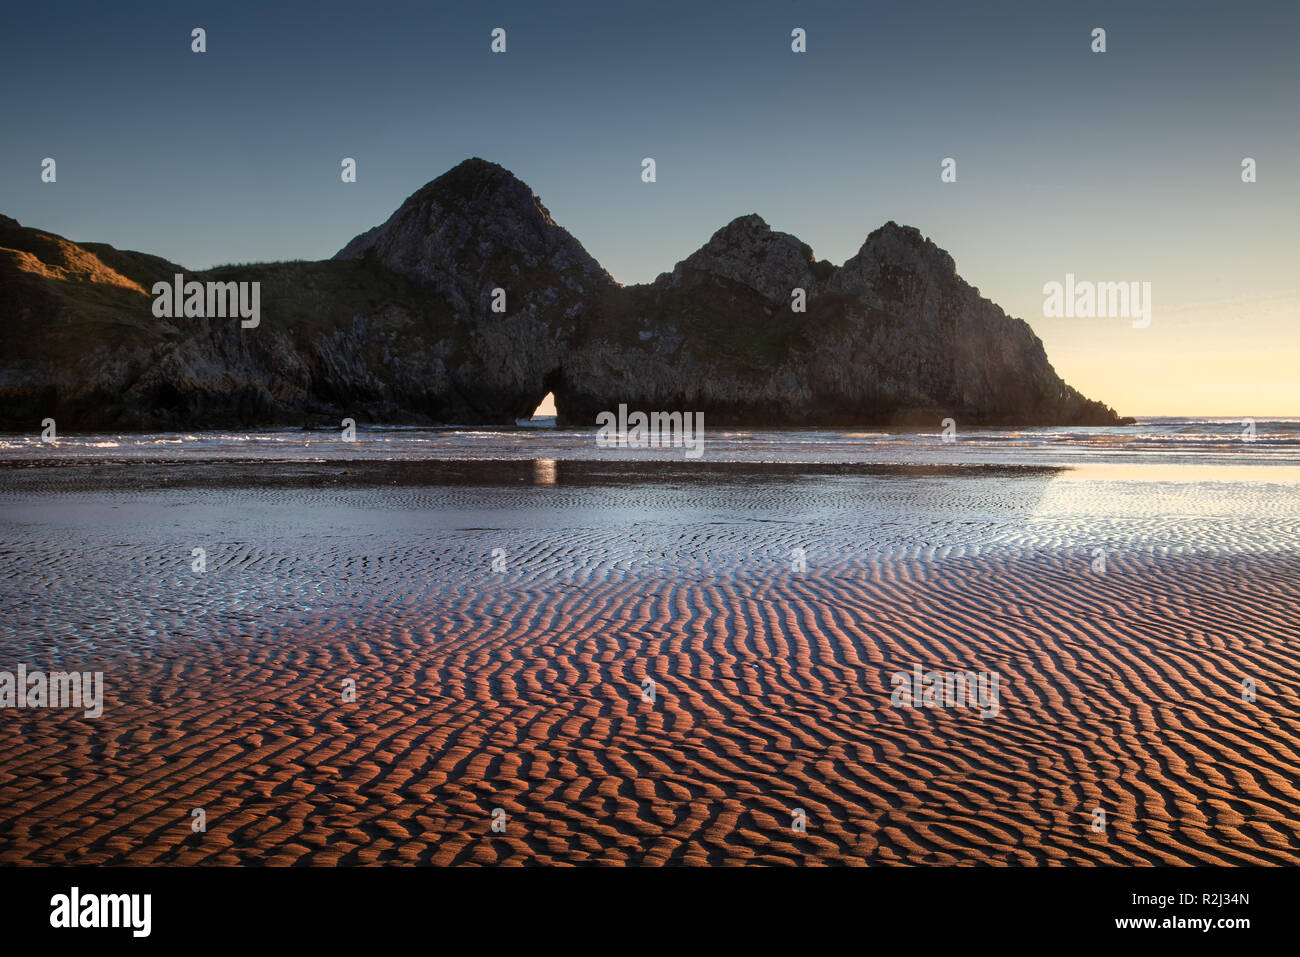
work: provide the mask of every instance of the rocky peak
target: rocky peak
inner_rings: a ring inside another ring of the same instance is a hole
[[[713,277],[720,277],[744,284],[772,300],[787,300],[795,287],[810,289],[817,284],[812,248],[792,235],[774,231],[758,214],[749,214],[735,219],[717,231],[704,246],[678,264],[670,274],[662,274],[656,282],[676,286]]]
[[[936,293],[948,296],[976,292],[957,276],[954,258],[915,228],[890,221],[870,233],[856,255],[848,259],[828,284],[831,290],[860,297],[877,304],[881,298],[914,305]]]
[[[952,276],[956,274],[955,262],[950,254],[922,235],[919,229],[890,221],[869,234],[855,258],[891,263],[897,266],[910,266],[940,275]]]
[[[522,291],[563,287],[577,294],[592,286],[614,283],[612,279],[568,232],[558,225],[532,190],[502,166],[477,158],[468,159],[412,194],[385,223],[352,239],[334,259],[370,259],[424,287],[439,291],[458,313],[481,314],[493,287],[518,290],[522,300]]]

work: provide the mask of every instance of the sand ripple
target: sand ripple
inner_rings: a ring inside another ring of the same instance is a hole
[[[89,497],[10,490],[4,504],[0,666],[103,668],[108,691],[101,720],[61,711],[0,711],[0,863],[873,863],[1300,864],[1300,620],[1295,502],[1244,500],[1210,510],[1204,495],[1175,510],[1126,489],[1070,490],[1043,480],[792,480],[758,486],[142,490]],[[987,721],[971,710],[892,708],[890,675],[919,664],[931,669],[998,672],[1002,683],[1000,716]],[[206,574],[189,571],[191,547],[207,548]],[[191,832],[191,809],[207,811],[207,833]],[[1105,575],[1091,568],[1096,546],[1108,548]],[[1242,702],[1241,679],[1255,680],[1258,700]],[[1094,808],[1107,811],[1106,834],[1091,830]],[[807,571],[791,568],[791,549],[806,549]],[[344,679],[356,680],[356,703],[340,700]],[[506,812],[505,834],[491,831],[495,808]],[[806,834],[791,829],[795,808],[806,812]],[[655,702],[641,700],[645,678],[655,681]]]

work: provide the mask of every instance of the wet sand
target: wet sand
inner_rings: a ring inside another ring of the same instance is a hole
[[[1293,485],[1086,481],[1057,470],[667,469],[524,462],[450,465],[435,474],[379,463],[0,469],[0,666],[105,671],[104,716],[52,710],[0,710],[0,863],[267,864],[1300,864],[1300,510]],[[913,667],[1000,675],[1000,709],[894,707],[890,676]],[[206,571],[192,572],[192,548],[206,549]],[[193,808],[206,810],[206,833],[191,830]],[[1256,701],[1242,701],[1244,678],[1254,681]],[[790,826],[802,808],[807,832]]]

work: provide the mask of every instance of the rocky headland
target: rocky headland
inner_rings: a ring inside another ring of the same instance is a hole
[[[553,391],[561,425],[592,426],[598,412],[618,407],[703,412],[709,425],[783,426],[932,425],[951,415],[962,425],[1116,425],[1131,422],[1062,382],[1028,324],[1005,313],[957,275],[954,259],[915,229],[890,222],[870,233],[856,255],[836,268],[794,236],[774,231],[756,214],[738,217],[653,283],[625,286],[616,282],[521,181],[497,164],[471,158],[412,194],[386,222],[350,240],[332,260],[227,266],[196,273],[156,256],[65,239],[0,216],[0,428],[28,431],[53,416],[61,432],[103,429],[141,430],[279,425],[337,425],[344,416],[362,423],[510,425]],[[151,289],[181,272],[188,282],[260,282],[261,321],[245,329],[236,318],[155,317]],[[806,312],[791,309],[795,289],[805,292]]]

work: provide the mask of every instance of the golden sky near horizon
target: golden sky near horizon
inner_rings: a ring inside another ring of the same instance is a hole
[[[1090,398],[1101,400],[1126,416],[1300,416],[1300,294],[1299,290],[1284,294],[1165,306],[1155,297],[1150,327],[1136,330],[1127,318],[1055,319],[1026,317],[1044,344],[1049,360],[1064,380]]]

